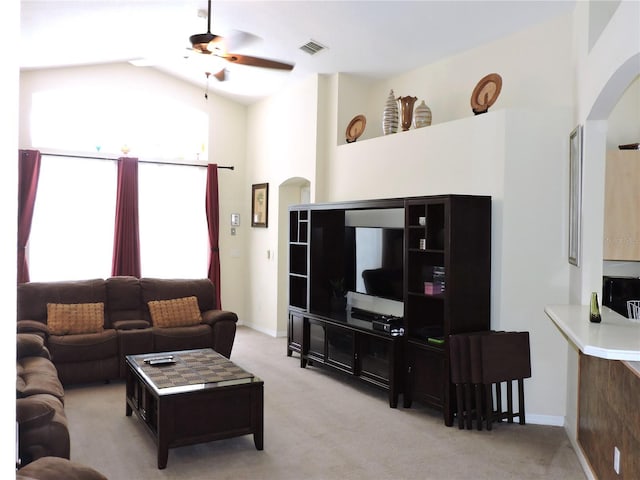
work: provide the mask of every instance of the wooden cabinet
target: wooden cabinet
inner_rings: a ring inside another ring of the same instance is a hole
[[[452,425],[455,400],[450,381],[448,336],[452,334],[490,329],[491,253],[491,198],[486,196],[440,195],[433,196],[298,206],[290,208],[290,290],[288,354],[299,352],[302,367],[317,363],[356,377],[389,390],[389,404],[396,407],[399,393],[404,393],[404,405],[409,408],[414,400],[442,410],[446,425]],[[403,258],[402,296],[403,302],[402,332],[391,333],[373,329],[373,321],[353,318],[344,306],[337,308],[332,301],[332,285],[350,270],[350,251],[345,246],[348,241],[346,219],[353,217],[351,210],[370,211],[398,210],[400,229],[404,236],[402,252]]]
[[[402,337],[394,337],[387,333],[374,330],[371,323],[350,317],[348,314],[341,319],[333,318],[310,314],[303,317],[303,342],[301,352],[301,367],[305,368],[308,365],[321,365],[350,375],[389,391],[389,405],[393,408],[397,407],[399,395],[403,391],[404,381],[402,370]]]
[[[605,184],[604,239],[604,260],[640,261],[640,197],[640,151],[634,150],[617,150],[608,152],[606,161]]]
[[[454,401],[450,380],[448,336],[452,334],[490,329],[491,243],[491,198],[482,196],[445,195],[407,200],[405,208],[405,231],[407,235],[405,254],[405,290],[404,314],[406,350],[406,389],[404,403],[408,408],[414,399],[442,410],[446,425],[453,423]]]

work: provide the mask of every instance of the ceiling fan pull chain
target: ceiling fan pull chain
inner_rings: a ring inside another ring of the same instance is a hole
[[[206,78],[206,90],[204,96],[206,100],[208,100],[209,82],[210,72],[205,72]]]

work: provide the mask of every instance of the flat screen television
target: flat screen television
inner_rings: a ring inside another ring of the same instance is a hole
[[[403,254],[404,232],[403,228],[375,227],[345,227],[345,285],[348,291],[399,301],[403,301]]]

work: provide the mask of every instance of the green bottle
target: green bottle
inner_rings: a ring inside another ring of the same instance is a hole
[[[601,317],[599,308],[598,304],[597,293],[593,291],[591,295],[590,310],[590,322],[595,323],[601,323]]]

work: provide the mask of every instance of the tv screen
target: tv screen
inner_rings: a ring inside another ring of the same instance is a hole
[[[374,227],[346,227],[346,255],[346,268],[345,277],[347,289],[358,293],[396,300],[403,301],[403,253],[404,231],[400,228]]]

